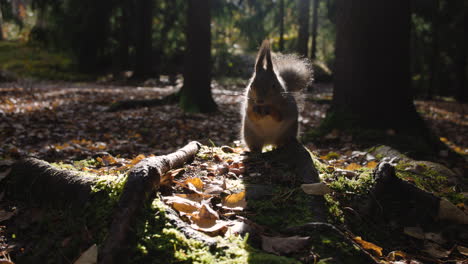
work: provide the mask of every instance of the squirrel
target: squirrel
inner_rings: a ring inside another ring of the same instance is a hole
[[[264,146],[269,145],[280,147],[285,145],[292,141],[297,139],[299,125],[298,122],[299,113],[297,103],[293,93],[303,91],[312,80],[312,71],[311,66],[307,59],[302,59],[295,55],[288,55],[276,54],[272,57],[270,45],[268,40],[264,40],[261,46],[257,56],[253,75],[250,80],[245,92],[245,99],[242,109],[242,118],[241,137],[251,152],[261,152]]]

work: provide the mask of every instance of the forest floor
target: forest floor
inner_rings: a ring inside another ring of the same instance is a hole
[[[213,95],[221,111],[213,114],[191,114],[182,112],[177,105],[165,105],[124,110],[112,112],[108,111],[110,106],[121,100],[161,98],[176,91],[181,86],[180,79],[177,85],[161,84],[138,87],[90,83],[50,82],[35,82],[26,80],[0,84],[0,161],[30,156],[52,162],[74,163],[72,161],[88,159],[103,151],[114,157],[130,160],[139,160],[138,157],[171,153],[190,141],[196,140],[207,146],[224,146],[239,147],[240,105],[243,100],[244,83],[230,84],[214,82]],[[300,122],[304,144],[318,157],[337,168],[348,169],[355,164],[356,151],[365,151],[349,136],[334,130],[323,137],[324,141],[308,141],[307,132],[317,128],[325,117],[332,95],[331,86],[318,84],[313,92],[305,95]],[[464,157],[465,162],[451,162],[446,152],[437,153],[434,159],[443,164],[452,164],[451,169],[461,175],[467,168],[466,159],[468,155],[468,105],[446,100],[432,101],[417,100],[416,107],[434,134],[452,150]],[[0,208],[0,224],[13,216]],[[0,251],[8,247],[8,241],[14,239],[2,237]]]

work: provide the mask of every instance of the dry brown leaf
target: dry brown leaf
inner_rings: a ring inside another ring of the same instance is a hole
[[[309,184],[302,184],[301,187],[303,191],[307,194],[314,195],[324,195],[332,192],[332,191],[325,183],[321,182],[317,183]]]
[[[425,235],[423,231],[420,227],[405,227],[404,226],[403,233],[414,238],[422,240],[425,239]]]
[[[220,219],[219,218],[219,215],[207,204],[203,204],[200,209],[197,213],[191,215],[191,221],[199,227],[202,228],[209,228],[216,224],[216,220]]]
[[[373,169],[377,167],[378,163],[374,161],[371,161],[367,163],[366,166],[368,168],[369,168]]]
[[[81,255],[74,263],[75,264],[93,264],[97,263],[98,253],[98,249],[96,244],[94,244],[84,252]]]
[[[4,210],[0,210],[0,222],[5,221],[9,219],[13,216],[15,215],[16,211],[10,212]]]
[[[133,165],[135,165],[146,157],[144,154],[139,154],[138,156],[133,159],[132,159],[130,163]]]
[[[204,185],[201,179],[197,177],[193,177],[195,178],[189,178],[184,181],[187,185],[191,184],[195,187],[197,191],[202,191]]]
[[[274,237],[262,236],[262,248],[264,251],[278,255],[288,254],[301,251],[308,246],[310,237],[301,237],[297,236],[287,237]]]
[[[221,236],[225,234],[228,229],[228,225],[231,223],[229,221],[217,220],[215,224],[213,226],[205,228],[199,226],[194,224],[191,225],[192,228],[199,231],[203,232],[211,236],[216,236],[221,235]]]
[[[467,214],[449,201],[444,198],[443,197],[440,201],[439,208],[439,213],[438,215],[439,219],[447,220],[455,222],[461,224],[468,224],[468,214]]]
[[[168,186],[172,185],[175,177],[180,174],[184,172],[184,168],[181,168],[177,169],[171,170],[164,174],[161,179],[160,181],[160,185],[163,186]]]
[[[451,251],[449,250],[447,250],[438,245],[438,244],[430,242],[426,242],[424,248],[422,251],[428,254],[432,257],[437,258],[446,258],[450,255]]]
[[[181,197],[187,199],[188,199],[195,202],[201,202],[201,201],[210,199],[213,196],[211,195],[199,193],[192,193],[190,194],[175,194],[173,195]]]
[[[463,246],[457,246],[457,250],[463,255],[468,256],[468,248]]]
[[[356,163],[352,163],[350,164],[344,168],[346,169],[344,170],[356,170],[362,168],[362,166]]]
[[[192,213],[200,209],[200,204],[196,202],[177,196],[169,196],[167,197],[163,197],[163,200],[168,204],[172,206],[176,211],[186,213]]]
[[[229,195],[224,198],[223,202],[223,206],[228,208],[235,209],[245,209],[247,205],[247,203],[245,199],[245,191],[242,191],[242,192],[234,194]]]
[[[377,256],[380,257],[382,256],[382,250],[384,249],[370,242],[364,240],[359,236],[356,237],[354,237],[353,240],[363,247],[363,248],[367,250],[371,250],[372,253]]]
[[[407,256],[405,252],[401,251],[394,251],[390,252],[387,256],[387,259],[391,261],[394,261],[398,259],[396,258],[406,258]]]
[[[118,162],[115,158],[110,155],[106,155],[104,156],[100,157],[102,158],[98,158],[96,159],[101,159],[100,162],[104,164],[106,166],[118,164]]]

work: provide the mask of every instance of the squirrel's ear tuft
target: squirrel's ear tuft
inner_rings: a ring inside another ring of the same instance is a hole
[[[268,40],[264,40],[262,44],[258,53],[255,65],[255,68],[256,72],[262,70],[264,66],[264,61],[266,57],[267,71],[273,71],[273,66],[271,57],[271,53],[270,44]]]

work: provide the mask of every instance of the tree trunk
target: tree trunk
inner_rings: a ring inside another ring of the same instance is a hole
[[[318,12],[319,0],[313,0],[313,12],[312,31],[312,42],[311,53],[310,55],[312,60],[315,60],[316,58],[317,44],[316,38],[317,39],[318,18]]]
[[[187,30],[186,32],[187,44],[185,56],[184,83],[180,93],[180,105],[184,111],[191,112],[213,112],[218,109],[212,97],[211,90],[211,38],[210,25],[211,21],[210,14],[211,0],[189,0],[187,14]]]
[[[3,33],[3,17],[1,7],[1,3],[0,6],[0,41],[4,40]]]
[[[301,55],[305,57],[307,57],[308,50],[309,28],[309,16],[310,4],[310,0],[299,0],[299,6],[298,4],[299,12],[299,28],[298,37],[297,52]]]
[[[438,66],[440,62],[439,59],[439,4],[439,0],[434,0],[433,14],[432,23],[432,52],[430,70],[429,83],[427,95],[428,98],[431,99],[433,98],[438,86],[438,77],[437,79],[438,71]]]
[[[467,61],[468,59],[468,35],[467,37],[468,31],[468,4],[465,2],[463,20],[463,25],[462,23],[463,29],[461,39],[460,51],[461,55],[458,59],[458,72],[459,78],[458,76],[459,82],[458,89],[456,97],[458,101],[463,102],[468,102],[468,96],[467,89],[468,81],[467,83],[468,73]]]
[[[121,0],[120,4],[121,8],[120,24],[120,28],[119,37],[120,41],[118,51],[118,67],[120,71],[124,71],[129,69],[130,63],[129,55],[130,39],[131,17],[130,19],[132,6],[130,0]]]
[[[409,126],[414,128],[415,120],[419,120],[414,106],[410,89],[409,53],[410,23],[410,2],[405,0],[386,1],[382,0],[368,0],[358,1],[338,0],[338,4],[335,79],[335,87],[332,108],[332,112],[344,114],[373,127],[392,128]]]
[[[134,234],[133,225],[141,209],[153,192],[155,188],[159,187],[159,183],[162,176],[168,171],[175,168],[180,167],[185,163],[191,160],[200,148],[199,142],[191,142],[177,151],[168,155],[148,158],[143,160],[139,163],[129,172],[127,181],[120,197],[118,206],[115,210],[113,220],[108,235],[99,252],[99,263],[128,263],[128,250],[132,247],[131,238]]]
[[[136,42],[135,53],[136,57],[135,72],[134,77],[138,79],[142,79],[150,77],[152,73],[152,33],[153,11],[153,0],[137,0],[136,3]]]
[[[281,53],[284,49],[284,0],[280,0],[279,3],[279,32],[279,50]]]

